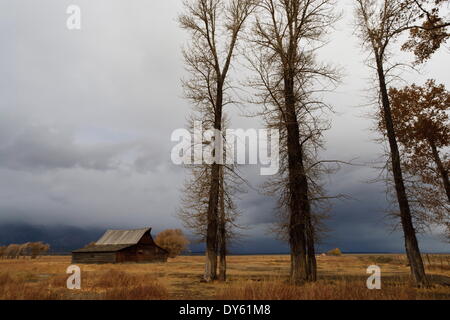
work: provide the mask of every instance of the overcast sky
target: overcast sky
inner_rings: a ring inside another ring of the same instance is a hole
[[[151,226],[157,230],[182,227],[176,216],[185,171],[171,163],[170,150],[175,145],[169,141],[174,130],[185,126],[190,107],[183,97],[179,80],[186,76],[180,51],[188,38],[177,24],[177,16],[182,9],[180,0],[151,1],[147,0],[38,0],[0,0],[0,224],[10,222],[125,228]],[[372,108],[362,106],[369,102],[367,89],[373,86],[371,70],[364,63],[367,57],[353,34],[352,0],[339,1],[343,16],[330,36],[328,45],[321,50],[319,58],[343,68],[343,80],[335,92],[323,97],[333,104],[336,114],[332,115],[333,128],[326,134],[326,148],[322,158],[348,160],[358,157],[359,163],[375,161],[382,155],[383,148],[373,140],[377,137],[371,130],[373,122],[365,116]],[[335,202],[329,226],[332,230],[324,247],[339,247],[346,251],[403,251],[402,238],[385,219],[386,197],[383,185],[366,182],[377,177],[377,171],[366,167],[345,167],[328,181],[328,192],[351,194],[354,200]],[[264,252],[286,249],[267,230],[274,217],[275,201],[251,190],[238,201],[243,214],[241,222],[249,227],[243,240],[253,250]],[[418,73],[404,73],[405,80],[421,84],[428,78],[434,78],[450,87],[449,50],[444,48]],[[66,9],[71,4],[79,5],[82,15],[82,31],[69,31],[66,27]],[[241,111],[230,107],[233,128],[263,127],[259,120],[240,117]],[[435,236],[429,235],[421,239],[422,249],[429,251],[448,251],[448,247]],[[255,188],[264,180],[254,168],[241,168]]]

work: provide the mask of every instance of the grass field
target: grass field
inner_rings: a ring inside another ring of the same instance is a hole
[[[426,289],[416,289],[411,286],[405,255],[346,255],[338,257],[318,257],[319,282],[299,287],[292,286],[287,282],[289,271],[289,256],[231,256],[228,260],[228,283],[204,283],[200,281],[204,266],[204,257],[177,257],[164,264],[87,265],[81,265],[82,289],[71,291],[66,288],[66,269],[71,263],[70,257],[43,257],[38,259],[0,260],[0,300],[31,299],[49,300],[64,299],[106,299],[110,300],[133,299],[231,299],[295,300],[330,299],[340,300],[355,299],[399,299],[403,300],[420,299],[443,299],[450,300],[450,255],[437,255],[423,256],[433,285]],[[367,267],[374,264],[382,268],[382,290],[368,290],[366,286],[367,275],[366,271]]]

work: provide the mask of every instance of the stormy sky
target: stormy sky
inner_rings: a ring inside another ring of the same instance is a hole
[[[151,226],[157,232],[164,229],[182,227],[176,214],[180,204],[180,192],[186,171],[170,163],[170,152],[174,144],[169,140],[173,130],[185,127],[190,105],[183,97],[180,80],[187,77],[180,50],[189,38],[178,26],[177,17],[182,11],[181,0],[154,1],[142,0],[27,0],[1,1],[0,8],[0,224],[19,223],[46,226],[75,226],[85,228],[129,228]],[[333,105],[335,113],[331,115],[333,127],[325,136],[326,148],[321,155],[324,159],[350,160],[357,158],[358,163],[375,162],[383,154],[384,146],[374,141],[378,137],[372,130],[374,121],[366,116],[374,108],[367,105],[373,93],[366,91],[374,86],[372,71],[365,64],[367,57],[354,33],[352,0],[344,0],[337,8],[343,15],[318,57],[323,61],[332,63],[342,69],[342,82],[333,93],[325,94],[323,98]],[[367,183],[377,177],[378,171],[366,166],[345,167],[328,179],[327,188],[330,194],[349,194],[352,200],[334,202],[328,226],[331,230],[322,248],[339,247],[346,252],[403,251],[402,234],[393,231],[390,222],[384,219],[387,202],[383,183]],[[286,245],[275,240],[268,228],[274,220],[275,200],[255,191],[264,180],[254,167],[243,167],[242,172],[255,188],[240,196],[239,205],[242,212],[241,224],[248,226],[235,252],[286,252]],[[428,78],[434,78],[450,87],[450,74],[448,70],[449,51],[445,47],[417,72],[406,72],[401,75],[406,81],[421,84]],[[239,109],[230,105],[228,111],[234,128],[264,127],[260,120],[242,117],[255,106],[245,105]],[[73,3],[81,8],[82,30],[70,32],[66,27],[66,9]],[[442,242],[436,233],[421,237],[422,250],[438,252],[448,251],[448,246]]]

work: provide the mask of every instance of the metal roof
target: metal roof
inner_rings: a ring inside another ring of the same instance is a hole
[[[116,252],[127,248],[133,245],[96,245],[94,246],[88,247],[73,251],[73,253],[99,253]]]
[[[132,245],[137,244],[144,235],[146,233],[151,231],[151,228],[144,228],[146,229],[126,230],[108,230],[96,243],[97,246],[104,245]]]

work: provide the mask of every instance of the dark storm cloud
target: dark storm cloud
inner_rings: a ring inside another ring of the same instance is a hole
[[[248,192],[245,196],[245,200],[239,201],[239,206],[245,209],[245,216],[242,217],[242,223],[247,224],[255,225],[272,223],[276,221],[277,200],[273,197],[265,197],[258,193],[253,191],[254,192]]]
[[[332,201],[328,219],[324,221],[328,230],[323,236],[322,242],[318,244],[318,252],[324,252],[337,247],[346,252],[396,252],[404,252],[404,243],[401,232],[397,229],[399,221],[387,216],[387,197],[384,183],[369,183],[368,180],[372,180],[377,177],[378,171],[368,167],[359,167],[345,166],[341,171],[334,175],[327,191],[329,195],[348,195],[350,199],[337,199]],[[233,246],[240,253],[245,246],[247,252],[254,250],[260,253],[273,253],[274,246],[282,252],[288,253],[288,244],[273,240],[278,237],[271,232],[273,224],[278,220],[276,198],[263,196],[254,190],[250,190],[239,204],[243,209],[245,213],[240,222],[251,229],[245,230],[241,246]],[[428,234],[419,236],[422,249],[429,252],[448,252],[448,245],[436,234],[432,235]],[[252,175],[248,179],[253,181],[256,187],[262,178]],[[255,246],[258,242],[261,246]]]
[[[13,117],[5,117],[0,119],[0,167],[15,170],[44,170],[48,171],[60,169],[82,168],[88,170],[116,170],[125,166],[143,173],[154,170],[161,165],[167,162],[168,149],[161,146],[159,141],[147,139],[146,141],[130,139],[126,137],[115,136],[108,132],[110,141],[87,143],[86,139],[95,139],[91,132],[88,138],[79,138],[77,143],[77,133],[63,128],[59,128],[35,125],[21,121]]]
[[[4,134],[0,137],[0,166],[16,170],[44,170],[65,169],[77,167],[88,169],[101,170],[110,170],[115,168],[114,159],[129,146],[120,146],[122,145],[88,147],[78,146],[74,144],[73,137],[68,133],[45,127],[31,127],[22,127],[15,132],[11,132]]]

